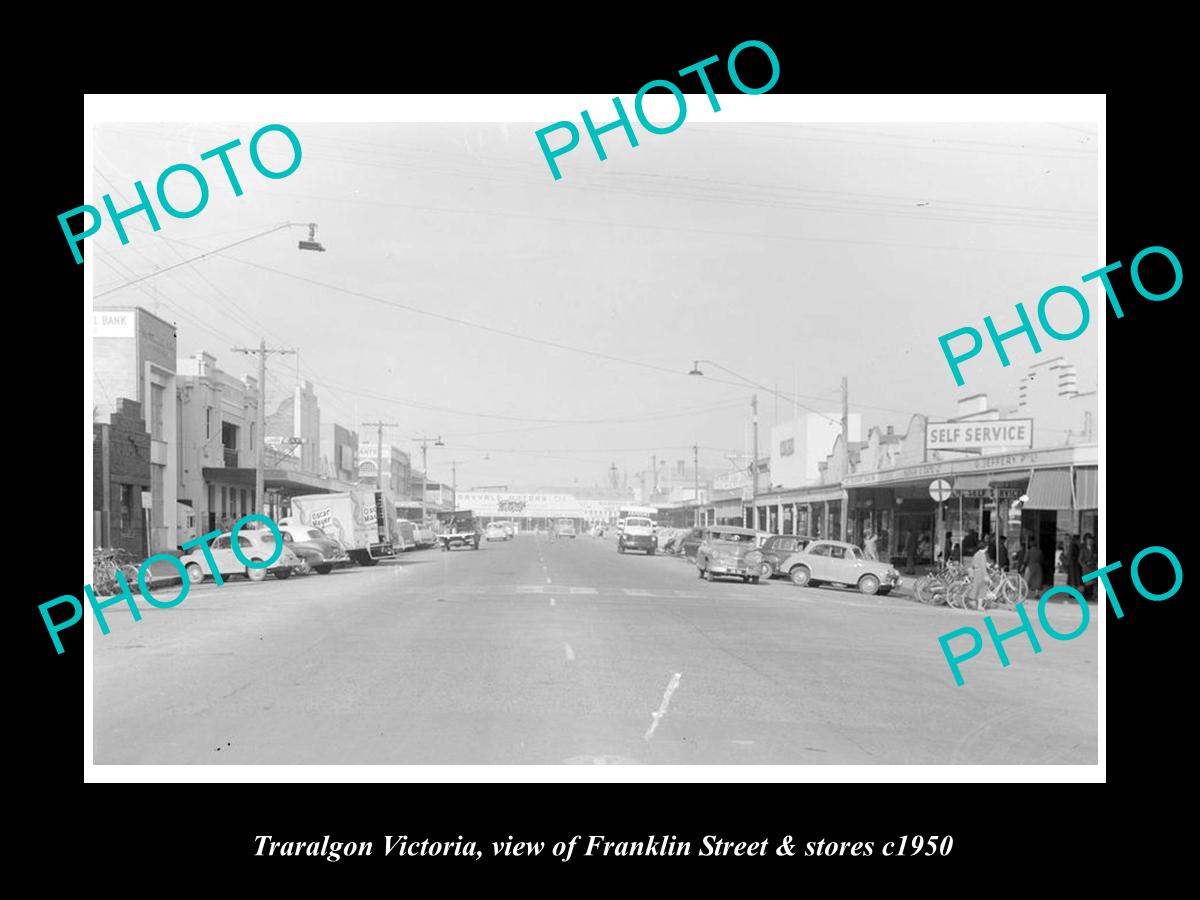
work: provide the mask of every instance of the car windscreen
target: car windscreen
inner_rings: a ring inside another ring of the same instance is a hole
[[[310,540],[324,538],[326,535],[321,531],[315,528],[309,528],[305,530],[305,537]]]
[[[652,527],[653,523],[648,518],[640,518],[632,517],[626,519],[625,522],[626,527],[643,527],[647,528]]]

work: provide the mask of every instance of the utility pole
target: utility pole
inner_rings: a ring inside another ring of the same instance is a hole
[[[413,438],[421,443],[422,459],[422,493],[421,497],[422,523],[424,524],[427,519],[427,494],[428,484],[427,461],[427,449],[430,439],[426,437]],[[434,446],[444,446],[440,436],[434,440]]]
[[[696,505],[696,509],[694,519],[694,527],[700,527],[700,500],[699,489],[698,466],[698,445],[693,445],[694,465],[694,497]]]
[[[457,460],[451,460],[452,474],[452,511],[457,511],[457,486],[456,470]]]
[[[652,456],[652,464],[651,471],[652,485],[650,493],[651,499],[656,494],[658,489],[657,482],[657,457],[656,454]]]
[[[843,481],[850,473],[850,468],[848,442],[848,382],[847,377],[843,376],[841,381],[842,397],[842,413],[841,420]],[[841,514],[841,532],[840,536],[843,541],[849,540],[848,530],[848,492],[844,487],[842,491]],[[889,532],[889,542],[892,537]],[[887,547],[883,551],[887,553]]]
[[[364,427],[377,427],[377,483],[380,491],[384,491],[383,477],[382,432],[384,427],[399,427],[399,423],[394,423],[379,421],[375,422],[366,422],[362,423]]]
[[[256,513],[265,514],[264,470],[265,426],[265,377],[266,359],[269,353],[284,355],[298,353],[293,349],[276,349],[267,347],[264,340],[260,339],[259,348],[235,347],[230,351],[249,355],[258,354],[258,385],[257,422],[255,441],[256,465],[254,507]]]
[[[752,524],[750,527],[757,529],[758,525],[757,491],[758,485],[758,418],[757,395],[753,394],[751,403],[753,415],[753,447],[752,470]]]

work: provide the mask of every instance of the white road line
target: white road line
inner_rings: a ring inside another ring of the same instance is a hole
[[[628,596],[633,596],[650,597],[655,596],[654,592],[652,591],[641,589],[627,589],[623,589],[623,593]]]
[[[570,587],[568,589],[570,594],[577,595],[594,595],[598,593],[598,589],[587,587]]]
[[[551,597],[549,603],[550,606],[553,607],[557,604],[555,598]]]
[[[573,650],[569,643],[564,643],[564,648],[566,656],[567,661],[575,661],[575,655]]]
[[[672,678],[667,687],[658,711],[652,714],[653,720],[644,737],[645,741],[650,741],[659,723],[666,713],[670,699],[672,695],[678,686],[681,678],[681,673],[675,673]]]

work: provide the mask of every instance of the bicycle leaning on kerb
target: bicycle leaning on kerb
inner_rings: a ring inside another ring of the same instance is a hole
[[[135,591],[138,583],[138,568],[131,553],[123,548],[108,548],[96,547],[93,552],[93,588],[98,596],[106,596],[120,594],[122,589],[116,577],[118,571],[123,574],[126,584]]]
[[[950,563],[918,580],[914,587],[914,594],[919,602],[931,605],[942,605],[965,610],[973,607],[970,592],[972,581],[970,568],[952,560]],[[1005,570],[994,564],[989,564],[987,590],[974,608],[980,609],[1003,608],[1011,609],[1028,598],[1029,590],[1025,581],[1018,573]]]

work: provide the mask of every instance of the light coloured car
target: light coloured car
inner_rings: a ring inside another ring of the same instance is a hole
[[[213,561],[211,567],[204,551],[198,546],[181,558],[191,584],[198,584],[212,577],[214,567],[221,576],[244,575],[251,581],[262,581],[268,571],[278,579],[285,579],[291,575],[294,569],[302,565],[301,560],[284,544],[277,544],[274,533],[268,529],[252,529],[242,528],[237,536],[239,548],[243,557],[251,561],[262,562],[275,558],[269,567],[253,568],[248,566],[238,558],[233,549],[232,534],[222,534],[208,544]]]
[[[428,524],[413,522],[414,538],[418,549],[424,549],[435,546],[437,542],[437,536],[433,528]]]
[[[733,526],[710,526],[705,529],[704,538],[697,548],[695,558],[700,577],[711,582],[717,577],[740,577],[744,583],[759,583],[762,572],[763,553],[758,549],[758,534],[750,529]]]
[[[508,539],[508,534],[506,529],[502,524],[493,522],[487,525],[485,531],[485,540],[490,541],[503,541]]]
[[[900,584],[900,573],[888,563],[867,559],[861,548],[856,545],[834,540],[816,540],[809,543],[803,550],[788,557],[780,567],[780,572],[786,572],[793,583],[799,586],[822,584],[839,584],[856,587],[863,593],[886,595]]]

